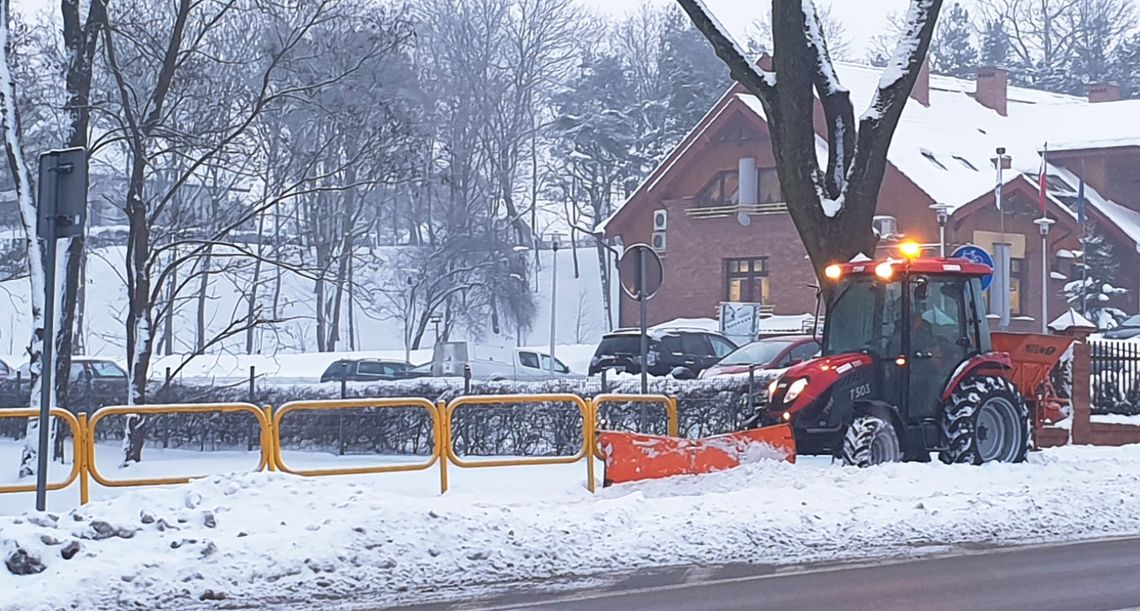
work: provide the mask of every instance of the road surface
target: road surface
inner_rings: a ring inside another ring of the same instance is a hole
[[[501,611],[531,609],[539,611],[700,610],[859,610],[916,609],[1087,610],[1140,608],[1140,537],[1060,545],[975,550],[918,559],[873,563],[791,567],[735,566],[659,570],[620,577],[601,586],[552,592],[549,587],[521,588],[491,598],[444,604],[420,605],[402,608],[408,611]]]

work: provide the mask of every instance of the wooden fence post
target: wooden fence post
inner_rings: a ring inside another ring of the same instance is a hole
[[[1087,445],[1092,443],[1091,434],[1091,382],[1090,351],[1088,343],[1079,341],[1073,344],[1072,379],[1072,400],[1073,414],[1071,443],[1077,445]]]

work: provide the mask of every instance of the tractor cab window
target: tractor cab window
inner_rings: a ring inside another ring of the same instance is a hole
[[[874,354],[884,358],[895,358],[901,352],[902,291],[900,282],[883,283],[869,276],[853,276],[838,287],[827,313],[824,353],[828,355],[857,352]]]
[[[910,280],[910,372],[908,416],[912,421],[935,417],[940,403],[939,397],[953,372],[967,356],[967,351],[972,344],[967,327],[966,302],[968,278],[949,276],[917,276]]]

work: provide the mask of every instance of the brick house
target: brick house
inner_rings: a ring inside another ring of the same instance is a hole
[[[1113,247],[1122,269],[1116,284],[1130,291],[1115,305],[1128,312],[1137,312],[1140,278],[1140,200],[1135,177],[1140,175],[1140,100],[1119,100],[1119,90],[1110,85],[1091,86],[1088,99],[1008,86],[1008,74],[1002,69],[981,69],[975,81],[921,74],[891,144],[876,220],[883,250],[904,237],[935,247],[938,240],[938,219],[931,205],[949,205],[946,239],[950,248],[971,242],[992,251],[1003,235],[1011,255],[1011,330],[1040,329],[1042,244],[1036,219],[1040,217],[1037,181],[1042,149],[1048,141],[1048,216],[1054,221],[1048,239],[1050,318],[1066,309],[1061,290],[1073,272],[1072,251],[1079,251],[1081,231],[1074,212],[1079,176],[1085,176],[1088,219]],[[714,105],[710,111],[603,225],[606,236],[621,244],[648,243],[656,247],[664,262],[664,285],[649,305],[650,324],[681,317],[715,317],[718,304],[725,301],[760,302],[770,313],[797,314],[813,311],[815,275],[782,199],[763,111],[757,99],[735,84]],[[839,64],[836,68],[858,111],[867,107],[879,79],[879,69],[854,64]],[[995,205],[997,147],[1007,149],[1002,188],[1004,222]],[[619,317],[623,327],[636,324],[637,308],[623,296]],[[826,142],[817,140],[821,158],[826,157]],[[822,111],[816,104],[817,126],[822,125]]]

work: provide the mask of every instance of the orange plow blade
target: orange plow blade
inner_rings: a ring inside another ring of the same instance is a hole
[[[695,440],[671,437],[611,431],[602,431],[597,434],[605,463],[604,486],[622,483],[681,475],[701,474],[725,470],[763,459],[777,459],[795,463],[795,443],[791,425],[782,424]]]

